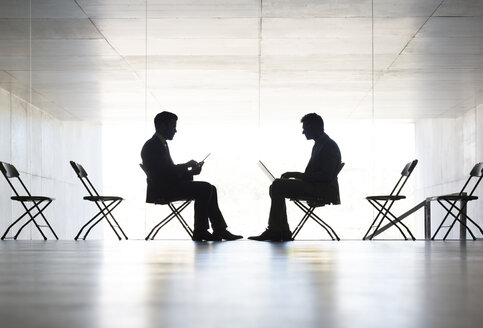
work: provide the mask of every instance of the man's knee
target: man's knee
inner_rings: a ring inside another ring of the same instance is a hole
[[[202,181],[198,181],[200,182],[196,182],[196,193],[199,199],[200,198],[206,198],[210,197],[210,196],[213,191],[214,185],[213,187],[210,183]]]
[[[270,196],[281,195],[284,188],[284,181],[281,179],[275,179],[271,185],[269,191]]]

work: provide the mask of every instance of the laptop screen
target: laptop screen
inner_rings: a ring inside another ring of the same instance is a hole
[[[274,175],[272,174],[264,164],[261,160],[260,162],[259,160],[258,165],[270,180],[272,181],[276,179]]]

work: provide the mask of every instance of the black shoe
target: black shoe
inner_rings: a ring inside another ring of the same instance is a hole
[[[195,230],[193,233],[192,241],[221,241],[221,238],[215,237],[209,232],[205,230],[197,231]]]
[[[220,231],[214,231],[213,233],[213,237],[216,238],[223,239],[229,241],[231,241],[243,238],[243,236],[239,235],[235,235],[225,229],[226,230]]]
[[[290,230],[284,231],[276,231],[268,229],[266,229],[263,233],[258,236],[252,236],[247,238],[251,240],[262,241],[292,241],[293,239]]]

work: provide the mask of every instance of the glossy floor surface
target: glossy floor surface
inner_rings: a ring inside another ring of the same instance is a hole
[[[108,243],[97,241],[75,242],[9,241],[0,243],[0,324],[1,328],[14,327],[317,327],[477,327],[483,322],[483,242],[410,242],[388,241],[367,242],[357,241],[330,242],[300,241],[282,244],[245,241],[214,243],[198,243],[180,241],[135,241]]]

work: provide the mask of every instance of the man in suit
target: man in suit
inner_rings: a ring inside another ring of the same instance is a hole
[[[146,203],[154,203],[158,200],[173,201],[187,199],[194,199],[195,203],[193,241],[209,241],[234,240],[242,238],[242,236],[234,235],[227,230],[227,225],[218,206],[216,187],[206,182],[198,181],[193,181],[193,176],[200,174],[203,163],[198,163],[193,160],[183,164],[174,164],[169,152],[167,140],[172,140],[176,132],[177,116],[172,113],[164,111],[156,115],[154,122],[156,133],[144,145],[141,152],[142,161],[147,174],[147,190]],[[209,226],[210,221],[214,233],[208,232]]]
[[[286,205],[285,198],[296,198],[300,199],[309,198],[317,198],[326,200],[333,203],[339,203],[339,188],[337,179],[337,175],[341,167],[341,154],[338,146],[324,131],[324,123],[321,117],[317,113],[312,113],[304,116],[301,120],[303,132],[307,139],[315,141],[310,159],[304,173],[300,172],[287,172],[283,174],[280,179],[275,179],[270,188],[271,205],[268,223],[268,227],[263,233],[258,236],[248,237],[252,240],[263,241],[287,241],[292,240],[292,235],[287,220]]]

